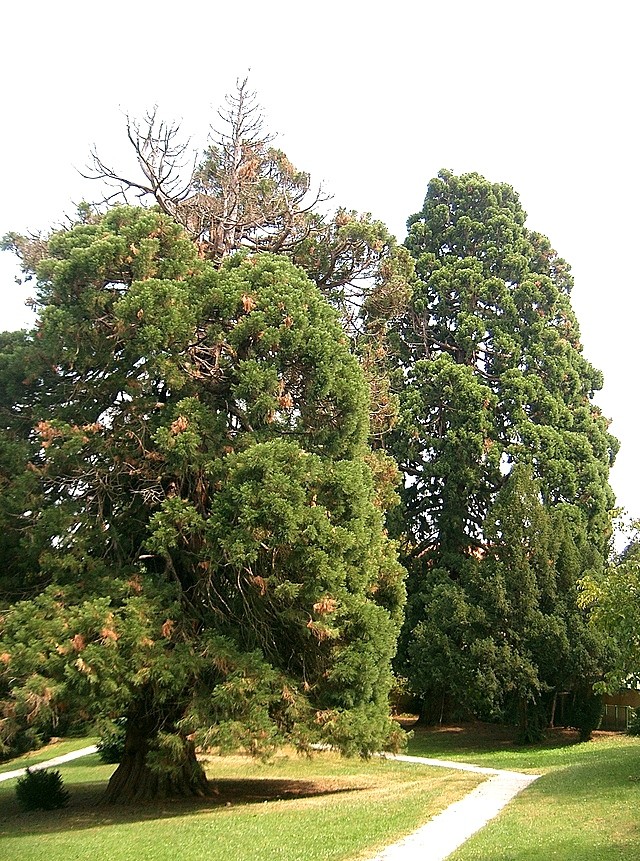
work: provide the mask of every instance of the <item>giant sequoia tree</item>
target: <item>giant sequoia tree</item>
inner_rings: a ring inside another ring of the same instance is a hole
[[[572,281],[567,264],[556,255],[545,237],[528,229],[518,197],[509,185],[491,183],[476,174],[457,176],[443,171],[429,186],[423,209],[409,219],[406,245],[415,258],[418,277],[411,306],[398,328],[401,423],[394,450],[407,476],[403,508],[412,591],[405,631],[405,670],[419,692],[442,704],[447,698],[489,711],[500,707],[509,688],[538,703],[543,692],[561,689],[569,682],[543,670],[543,652],[566,637],[574,655],[592,647],[584,626],[576,620],[576,580],[584,570],[602,567],[610,535],[609,512],[614,503],[607,476],[617,447],[592,396],[602,385],[601,375],[583,357],[577,322],[569,301]],[[511,507],[526,519],[522,528],[499,526],[495,505],[507,510],[500,494],[516,464],[527,468],[536,488],[526,490],[524,473],[511,486]],[[567,544],[563,551],[549,547],[543,531],[533,529],[534,496]],[[556,628],[538,617],[563,606]],[[520,610],[503,592],[510,579],[512,595],[523,592]],[[555,565],[551,586],[545,565]]]
[[[390,665],[403,603],[402,571],[382,527],[382,487],[375,486],[376,459],[367,447],[369,391],[336,315],[302,271],[283,258],[269,254],[232,258],[218,268],[201,256],[182,228],[161,212],[119,207],[52,236],[37,267],[39,321],[34,331],[5,338],[0,363],[3,564],[2,583],[5,606],[1,621],[2,733],[7,742],[25,721],[50,727],[67,715],[127,717],[126,756],[109,784],[112,800],[208,791],[194,754],[195,744],[265,750],[287,738],[300,746],[325,739],[348,751],[371,751],[394,742],[387,711]]]

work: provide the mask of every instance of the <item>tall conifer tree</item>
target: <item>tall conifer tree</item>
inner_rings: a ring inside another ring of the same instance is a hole
[[[483,609],[482,588],[476,594],[469,581],[491,579],[491,566],[480,561],[507,551],[495,546],[525,539],[499,530],[492,538],[487,516],[515,464],[529,467],[548,517],[568,517],[579,546],[590,548],[583,556],[583,566],[601,567],[608,550],[613,499],[607,476],[618,446],[592,396],[603,385],[601,376],[583,356],[578,325],[569,300],[573,282],[568,267],[542,235],[527,228],[518,196],[509,185],[491,183],[477,174],[456,176],[445,170],[430,183],[422,211],[409,218],[406,245],[415,259],[417,276],[411,306],[398,327],[401,420],[394,451],[407,477],[403,495],[411,594],[404,636],[406,671],[410,676],[419,665],[414,686],[424,693],[430,672],[457,701],[499,689],[500,685],[490,683],[492,660],[482,658],[484,634],[499,646]],[[459,631],[444,639],[442,653],[449,656],[445,667],[427,640],[433,631],[450,629],[456,611],[473,629],[468,643]],[[577,570],[572,573],[559,600],[575,602]],[[522,593],[528,593],[524,567],[508,562],[512,574],[520,570]],[[471,640],[475,643],[476,659],[470,659]],[[530,599],[540,604],[542,592]],[[442,601],[450,608],[444,619]]]

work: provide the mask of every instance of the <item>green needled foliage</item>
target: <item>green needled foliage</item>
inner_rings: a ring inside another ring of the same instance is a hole
[[[5,741],[26,721],[51,726],[63,716],[127,718],[125,753],[108,791],[114,801],[208,791],[193,754],[195,744],[267,752],[286,739],[303,747],[315,741],[332,742],[348,752],[368,752],[397,743],[386,702],[404,595],[402,569],[384,531],[380,475],[388,466],[367,447],[369,390],[336,315],[304,273],[285,258],[267,254],[230,258],[219,268],[198,256],[196,246],[171,219],[153,210],[121,208],[52,236],[37,271],[40,319],[36,330],[10,341],[1,356],[5,457],[0,463],[13,490],[12,548],[3,581],[5,595],[15,600],[24,526],[35,527],[31,597],[8,607],[0,627]],[[0,514],[10,524],[9,502]]]
[[[429,186],[423,209],[409,219],[406,246],[415,259],[417,277],[410,308],[397,325],[399,420],[393,451],[406,475],[403,513],[410,586],[402,672],[431,704],[428,710],[437,717],[448,704],[487,714],[501,713],[509,690],[524,704],[572,687],[582,671],[587,684],[598,675],[597,648],[576,605],[577,581],[588,570],[601,570],[609,548],[613,499],[607,476],[618,446],[592,397],[602,384],[601,376],[583,357],[577,322],[570,303],[572,281],[567,264],[557,256],[544,236],[529,230],[517,195],[509,185],[491,183],[476,174],[457,176],[444,170]]]
[[[16,797],[22,809],[26,811],[59,809],[67,806],[70,796],[69,792],[64,789],[60,771],[32,770],[27,767],[25,776],[19,779],[16,785]]]

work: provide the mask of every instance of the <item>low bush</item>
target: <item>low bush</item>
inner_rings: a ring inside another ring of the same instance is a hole
[[[62,778],[59,771],[33,770],[27,769],[25,776],[19,779],[16,786],[16,797],[21,807],[25,810],[52,810],[65,807],[69,801],[69,794],[64,788]]]

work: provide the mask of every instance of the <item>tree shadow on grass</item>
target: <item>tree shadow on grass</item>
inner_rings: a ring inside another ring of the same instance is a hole
[[[416,725],[413,729],[413,739],[409,749],[428,745],[429,755],[434,756],[453,754],[478,754],[494,752],[537,750],[565,748],[577,744],[579,740],[578,732],[572,729],[558,728],[545,730],[545,738],[540,742],[530,745],[520,745],[517,740],[517,727],[478,722],[472,722],[428,727]],[[418,748],[410,752],[422,755]]]
[[[148,821],[225,811],[230,807],[278,802],[293,802],[304,799],[362,791],[371,787],[346,784],[337,781],[284,779],[214,779],[209,781],[213,795],[205,798],[169,799],[133,804],[109,804],[104,801],[105,782],[95,782],[67,786],[72,796],[68,806],[62,810],[22,812],[13,793],[7,798],[3,798],[0,813],[0,837],[14,837],[30,834],[50,833]]]

